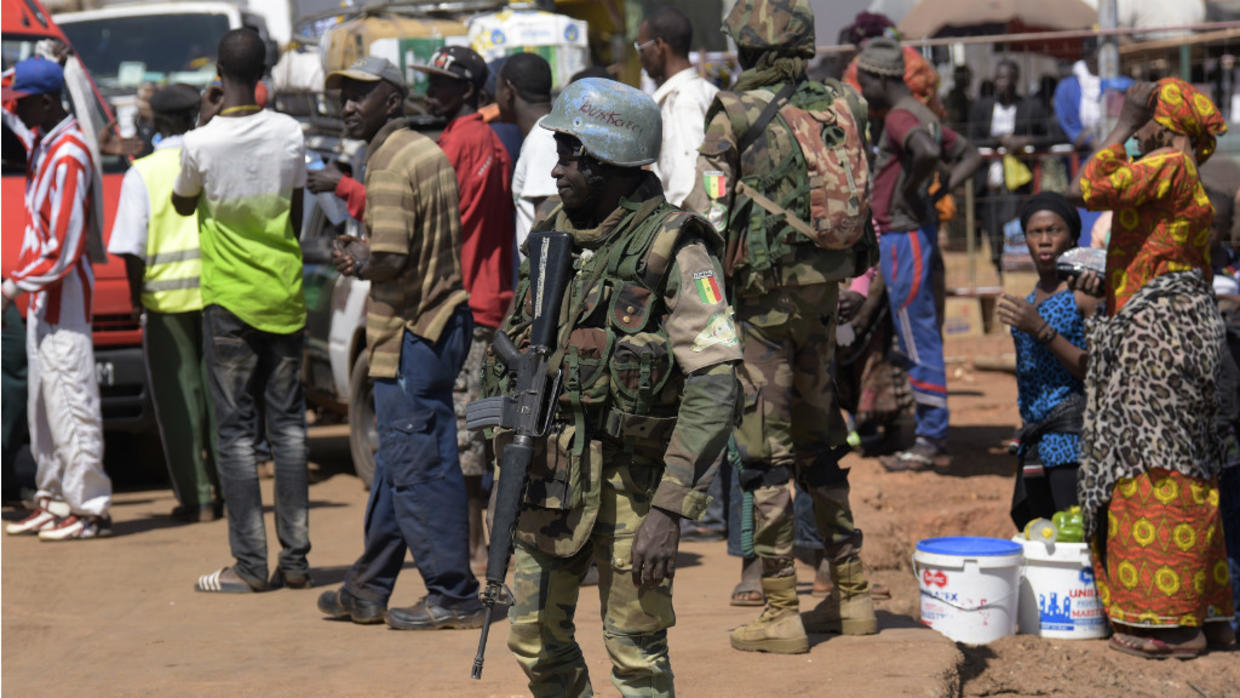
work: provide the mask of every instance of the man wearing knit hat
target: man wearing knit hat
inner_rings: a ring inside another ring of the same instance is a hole
[[[864,97],[875,111],[888,110],[874,168],[873,218],[879,229],[882,262],[880,268],[889,293],[889,302],[901,349],[914,363],[909,373],[916,404],[917,440],[912,448],[881,460],[887,471],[924,470],[947,463],[946,439],[948,422],[947,395],[942,343],[930,274],[932,270],[931,258],[937,243],[937,214],[927,188],[940,161],[952,167],[950,177],[940,192],[950,192],[967,180],[982,162],[975,148],[945,125],[911,93],[903,79],[905,66],[899,42],[881,37],[870,40],[858,56],[858,78]]]
[[[805,193],[810,187],[804,152],[807,145],[774,108],[833,112],[839,121],[856,127],[859,141],[865,135],[866,108],[855,91],[839,82],[821,83],[807,80],[806,68],[814,53],[814,19],[808,0],[738,0],[723,28],[736,41],[743,72],[733,92],[718,92],[707,113],[705,139],[699,150],[696,183],[684,206],[705,215],[727,239],[725,269],[743,338],[744,364],[736,370],[746,396],[745,407],[735,438],[742,464],[739,480],[754,511],[753,552],[757,559],[744,568],[742,585],[733,591],[733,604],[750,600],[745,596],[757,591],[748,578],[756,565],[766,606],[758,619],[731,632],[731,645],[739,650],[802,654],[810,649],[807,632],[875,633],[876,621],[867,580],[859,554],[863,536],[854,523],[849,503],[848,471],[839,465],[847,434],[833,397],[832,366],[839,283],[874,264],[876,247],[871,234],[855,247],[825,250],[800,233],[790,220],[819,222]],[[794,476],[812,499],[816,522],[824,540],[836,592],[802,619],[799,610],[793,553],[794,522],[789,482]],[[864,168],[864,143],[845,148]],[[868,205],[868,192],[858,192],[859,204]],[[770,215],[768,205],[781,207],[781,215]]]

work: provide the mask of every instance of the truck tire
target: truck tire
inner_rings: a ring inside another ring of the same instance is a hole
[[[364,349],[356,359],[350,376],[349,407],[349,444],[355,471],[368,490],[371,486],[375,469],[375,453],[378,448],[378,438],[374,407],[373,386],[369,375],[368,354]]]

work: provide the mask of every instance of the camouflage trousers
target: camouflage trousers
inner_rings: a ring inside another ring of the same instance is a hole
[[[736,432],[737,443],[745,467],[791,469],[809,464],[847,438],[833,400],[832,366],[836,312],[839,289],[835,283],[780,288],[755,299],[739,299],[735,310],[742,337],[744,362],[736,371],[744,393],[744,411],[741,425]]]
[[[647,589],[634,582],[630,557],[634,535],[648,511],[655,478],[635,477],[626,464],[616,464],[618,454],[604,452],[599,514],[591,534],[581,551],[568,558],[555,557],[522,544],[515,545],[513,590],[516,601],[509,612],[510,627],[508,645],[529,679],[529,689],[536,698],[593,696],[585,660],[575,638],[574,617],[581,583],[593,563],[597,564],[604,642],[613,665],[612,682],[623,696],[674,696],[674,690],[667,643],[667,629],[675,623],[670,579]]]
[[[793,576],[794,520],[790,480],[794,477],[805,486],[814,503],[815,520],[826,545],[827,559],[840,561],[858,553],[862,535],[853,523],[846,472],[839,468],[837,447],[845,443],[847,432],[835,395],[833,377],[834,336],[838,290],[836,283],[780,288],[757,299],[740,301],[736,309],[743,340],[744,364],[737,370],[745,393],[745,411],[736,436],[744,467],[740,477],[743,489],[754,493],[754,551],[763,561],[764,576]]]
[[[470,402],[483,398],[483,375],[486,356],[496,329],[475,323],[469,350],[462,368],[455,380],[453,391],[454,408],[457,420],[457,436],[460,466],[463,476],[483,476],[491,464],[490,445],[482,430],[471,431],[466,428],[466,407]]]
[[[791,486],[785,483],[781,485],[761,486],[754,490],[754,552],[763,562],[763,576],[770,577],[795,576],[793,553],[795,526]],[[862,531],[855,526],[849,500],[850,490],[845,473],[842,480],[834,483],[807,486],[804,493],[797,496],[809,496],[812,501],[816,526],[825,543],[824,558],[833,563],[842,562],[858,554],[862,544]]]

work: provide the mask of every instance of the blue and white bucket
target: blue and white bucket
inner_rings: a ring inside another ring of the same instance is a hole
[[[1023,546],[1024,555],[1018,616],[1019,632],[1061,639],[1089,639],[1105,637],[1109,631],[1104,611],[1096,590],[1090,553],[1086,543],[1029,541],[1018,535],[1012,539]]]
[[[918,543],[913,558],[913,569],[919,583],[921,622],[955,641],[970,644],[984,644],[1015,633],[1023,546],[1012,541],[994,538],[961,536],[924,539]]]

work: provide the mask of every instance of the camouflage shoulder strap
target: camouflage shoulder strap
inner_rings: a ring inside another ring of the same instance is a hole
[[[704,219],[695,214],[680,210],[672,210],[659,219],[662,225],[655,233],[646,249],[637,262],[635,269],[636,276],[649,288],[654,289],[661,285],[674,261],[677,250],[690,239],[703,241],[716,257],[720,252],[722,241],[717,231]]]
[[[774,118],[783,104],[793,93],[801,82],[789,82],[768,102],[758,117],[749,127],[739,139],[737,147],[738,154],[742,153],[755,142],[762,135],[766,128]]]

